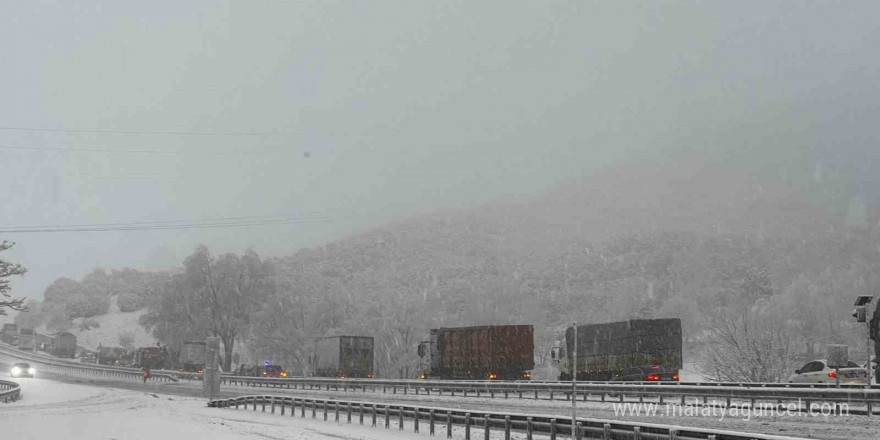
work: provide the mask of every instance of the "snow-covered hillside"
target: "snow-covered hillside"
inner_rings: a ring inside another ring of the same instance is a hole
[[[119,338],[120,334],[129,333],[133,336],[135,346],[142,346],[155,345],[156,341],[139,323],[139,319],[147,310],[124,313],[120,311],[117,302],[117,296],[112,296],[110,309],[107,314],[89,318],[78,318],[73,321],[73,325],[69,332],[77,336],[77,344],[90,349],[96,349],[99,345],[110,346],[120,346]],[[87,330],[82,330],[83,321],[95,321],[100,326]],[[41,326],[37,331],[44,334],[51,333]]]

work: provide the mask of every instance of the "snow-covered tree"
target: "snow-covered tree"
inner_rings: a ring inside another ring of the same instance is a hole
[[[183,262],[183,272],[172,277],[157,301],[150,304],[149,311],[141,321],[159,338],[173,334],[177,337],[188,335],[200,340],[209,335],[220,337],[224,347],[221,365],[224,370],[230,371],[235,343],[249,332],[255,312],[275,290],[272,265],[263,261],[254,251],[247,251],[241,256],[231,253],[213,257],[206,246],[201,246]]]
[[[7,315],[6,310],[22,311],[26,309],[24,302],[24,298],[13,298],[10,293],[11,289],[10,282],[8,278],[14,276],[20,276],[26,274],[26,269],[19,264],[10,263],[4,260],[0,259],[0,315]],[[6,241],[0,241],[0,252],[13,248],[14,244]]]

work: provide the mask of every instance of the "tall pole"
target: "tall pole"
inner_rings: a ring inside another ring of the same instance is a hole
[[[871,320],[866,319],[868,334],[867,332],[866,347],[866,353],[867,357],[866,370],[867,373],[866,384],[869,388],[870,387],[872,379],[874,372],[871,367],[871,340]],[[866,316],[868,307],[866,305]]]
[[[572,327],[573,329],[573,338],[572,361],[572,391],[571,395],[572,411],[572,439],[576,438],[575,432],[577,420],[576,397],[577,371],[577,322],[574,322]]]

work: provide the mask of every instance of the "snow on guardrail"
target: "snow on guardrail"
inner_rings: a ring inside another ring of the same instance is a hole
[[[18,400],[21,395],[21,390],[20,385],[14,382],[5,380],[0,380],[0,402],[6,403]]]
[[[46,355],[42,355],[31,352],[21,351],[4,345],[0,345],[0,355],[17,360],[25,361],[39,365],[50,371],[69,374],[83,374],[100,376],[106,378],[136,380],[143,380],[141,371],[137,369],[108,366],[100,366],[89,364],[79,364],[58,359],[53,359]],[[179,379],[173,375],[162,373],[150,373],[150,380],[166,382],[177,382]]]
[[[471,429],[481,429],[488,440],[492,431],[502,431],[505,439],[509,439],[511,431],[525,432],[527,440],[533,440],[533,434],[547,435],[552,440],[556,440],[559,434],[578,440],[586,438],[610,439],[615,438],[699,440],[802,440],[801,438],[710,429],[600,419],[578,418],[573,426],[571,418],[542,415],[496,412],[364,402],[314,399],[283,396],[261,395],[251,395],[211,401],[207,406],[217,408],[243,408],[247,410],[249,406],[255,411],[259,405],[265,413],[268,407],[272,414],[280,413],[283,417],[289,408],[290,417],[295,416],[298,408],[301,417],[317,418],[319,413],[325,421],[331,416],[337,422],[344,416],[349,424],[355,416],[361,425],[365,424],[365,419],[374,427],[381,425],[388,430],[395,423],[400,431],[404,429],[405,421],[410,423],[414,432],[419,433],[423,422],[427,425],[428,434],[434,436],[437,425],[445,425],[447,438],[451,438],[453,426],[464,428],[466,439],[471,439]]]

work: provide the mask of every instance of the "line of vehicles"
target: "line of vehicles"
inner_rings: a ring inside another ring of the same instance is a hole
[[[66,332],[53,335],[43,335],[36,332],[30,328],[20,328],[15,324],[4,324],[0,332],[0,341],[9,345],[16,347],[20,350],[30,352],[43,351],[62,358],[75,358],[77,347],[77,340],[75,335]]]
[[[549,355],[557,380],[571,380],[574,371],[580,381],[679,381],[682,365],[682,332],[680,319],[635,319],[627,321],[569,326],[553,345]],[[532,325],[488,325],[482,326],[432,329],[416,349],[420,360],[419,370],[421,379],[466,380],[531,380],[534,367],[534,331]],[[185,341],[179,352],[159,345],[129,350],[120,347],[100,346],[96,352],[77,348],[77,337],[69,333],[48,336],[11,324],[5,324],[0,331],[0,341],[24,351],[44,351],[59,357],[72,359],[79,353],[84,363],[201,373],[205,368],[206,343],[201,341]],[[313,375],[319,377],[354,378],[374,378],[374,337],[345,335],[326,337],[317,341],[313,355],[307,359]],[[823,359],[809,361],[789,378],[788,382],[827,383],[864,383],[871,372],[869,367],[849,361],[844,365],[835,365]],[[241,365],[234,374],[257,377],[286,378],[291,374],[280,365],[267,363],[249,367]]]
[[[185,372],[201,373],[204,368],[206,347],[205,342],[195,341],[186,341],[179,352],[162,345],[140,347],[133,350],[127,350],[121,347],[109,346],[99,346],[97,351],[83,356],[83,362],[104,365],[143,368],[159,370],[175,370]]]
[[[578,326],[576,339],[574,327],[569,327],[552,349],[551,358],[559,380],[568,380],[576,369],[578,380],[610,380],[677,381],[682,364],[682,335],[680,319],[646,319]],[[466,327],[431,329],[427,339],[419,343],[417,350],[420,360],[420,377],[425,379],[464,380],[530,380],[534,366],[534,330],[532,325],[486,325]],[[144,347],[129,351],[120,347],[100,346],[96,352],[84,351],[81,362],[130,367],[174,370],[201,373],[205,365],[205,342],[187,340],[178,352],[162,346]],[[307,359],[313,375],[320,377],[361,378],[374,378],[374,338],[369,336],[342,335],[323,338],[317,341],[313,355]],[[263,377],[286,377],[290,374],[282,366],[267,364],[239,368],[236,374]],[[58,356],[73,358],[76,351],[76,337],[67,332],[54,337],[50,352]],[[15,332],[19,348],[30,346],[26,332],[14,331],[6,325],[3,330],[4,343]]]
[[[585,380],[678,381],[682,362],[682,333],[680,319],[647,319],[577,326],[577,350],[573,350],[575,342],[575,330],[570,327],[552,349],[551,356],[558,380],[570,379],[575,368],[578,379]],[[417,350],[420,361],[420,377],[424,379],[463,380],[530,380],[535,366],[533,325],[487,325],[481,326],[430,329],[427,340],[419,342]],[[374,338],[367,336],[334,336],[320,339],[308,361],[313,375],[320,377],[359,378],[373,378]],[[271,377],[282,377],[280,367],[268,365],[256,368],[252,374],[240,370],[238,374]],[[279,371],[272,371],[270,367],[278,367]]]
[[[579,380],[678,381],[682,362],[682,333],[680,319],[642,319],[600,324],[581,325],[567,328],[563,337],[555,343],[550,352],[557,380],[570,380],[573,374]],[[443,328],[430,331],[428,340],[419,345],[418,353],[422,360],[422,378],[499,380],[529,380],[534,366],[534,348],[533,327],[529,325],[501,325],[455,328]]]

